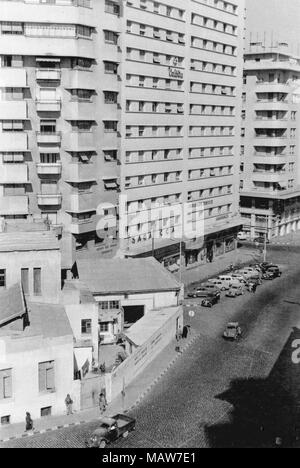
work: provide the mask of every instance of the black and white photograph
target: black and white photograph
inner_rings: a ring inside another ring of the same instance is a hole
[[[81,448],[105,465],[199,464],[199,448],[300,448],[300,0],[0,0],[0,448]]]

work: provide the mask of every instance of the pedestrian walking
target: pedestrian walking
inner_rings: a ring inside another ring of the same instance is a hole
[[[183,335],[181,329],[179,329],[176,334],[176,339],[177,343],[175,349],[176,352],[181,352],[180,343],[181,339]]]
[[[66,407],[67,411],[67,415],[73,414],[72,405],[73,405],[73,401],[68,393],[67,396],[65,400]]]
[[[99,395],[99,405],[100,413],[103,414],[106,410],[107,403],[106,398],[103,392],[102,391]]]
[[[186,339],[188,335],[190,327],[190,325],[186,325],[183,327],[182,338],[185,339]]]
[[[34,429],[33,426],[33,421],[29,412],[26,412],[26,431],[30,431]]]
[[[257,285],[258,284],[254,283],[252,289],[253,293],[256,293]]]

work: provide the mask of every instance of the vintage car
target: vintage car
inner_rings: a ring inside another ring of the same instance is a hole
[[[267,273],[273,273],[275,278],[278,277],[279,277],[283,274],[282,273],[279,268],[279,267],[274,265],[274,266],[269,267],[266,272]]]
[[[211,308],[213,305],[217,304],[220,300],[220,295],[216,294],[211,294],[204,299],[203,300],[201,304],[203,307],[207,307]]]
[[[129,435],[129,433],[135,430],[136,420],[126,415],[118,414],[112,417],[104,417],[100,419],[99,423],[99,427],[93,432],[91,436],[86,442],[86,447],[91,448],[105,448],[109,444],[113,442],[122,437],[125,438]]]
[[[244,295],[245,291],[245,286],[238,282],[234,283],[233,283],[230,288],[229,291],[226,292],[226,296],[229,297],[236,297],[242,295]]]
[[[242,332],[241,327],[240,327],[238,322],[229,322],[223,334],[223,336],[225,339],[232,340],[236,340],[241,336]]]
[[[220,297],[220,290],[217,288],[211,283],[206,283],[202,285],[200,285],[197,289],[191,290],[188,294],[187,293],[188,297],[199,298],[205,298],[211,294],[219,295]]]

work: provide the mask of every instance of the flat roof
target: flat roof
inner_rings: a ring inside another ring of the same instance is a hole
[[[35,303],[28,303],[28,312],[30,325],[26,328],[22,334],[22,337],[28,337],[41,335],[45,338],[51,338],[69,336],[73,336],[72,328],[71,327],[63,305]]]
[[[14,319],[21,318],[26,312],[26,307],[23,294],[22,288],[20,283],[15,284],[6,290],[0,292],[0,326],[5,324],[9,322]]]
[[[80,281],[84,282],[87,286],[94,294],[105,295],[109,295],[125,293],[172,291],[180,290],[181,286],[179,282],[156,260],[152,257],[147,258],[129,259],[122,259],[118,258],[110,259],[100,259],[94,258],[77,260],[76,264]]]
[[[31,231],[29,232],[8,232],[0,233],[0,252],[19,251],[29,251],[52,250],[59,250],[59,244],[55,234],[51,231]]]
[[[167,322],[174,316],[176,316],[181,309],[180,305],[179,307],[174,307],[151,311],[149,312],[142,318],[133,325],[130,329],[123,333],[127,338],[137,346],[141,346],[145,343]],[[174,331],[174,338],[175,336],[175,329]]]

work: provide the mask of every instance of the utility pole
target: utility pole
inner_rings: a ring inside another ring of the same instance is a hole
[[[266,230],[265,234],[264,249],[264,262],[266,262],[267,254],[267,244],[268,228],[268,215],[266,218]]]

